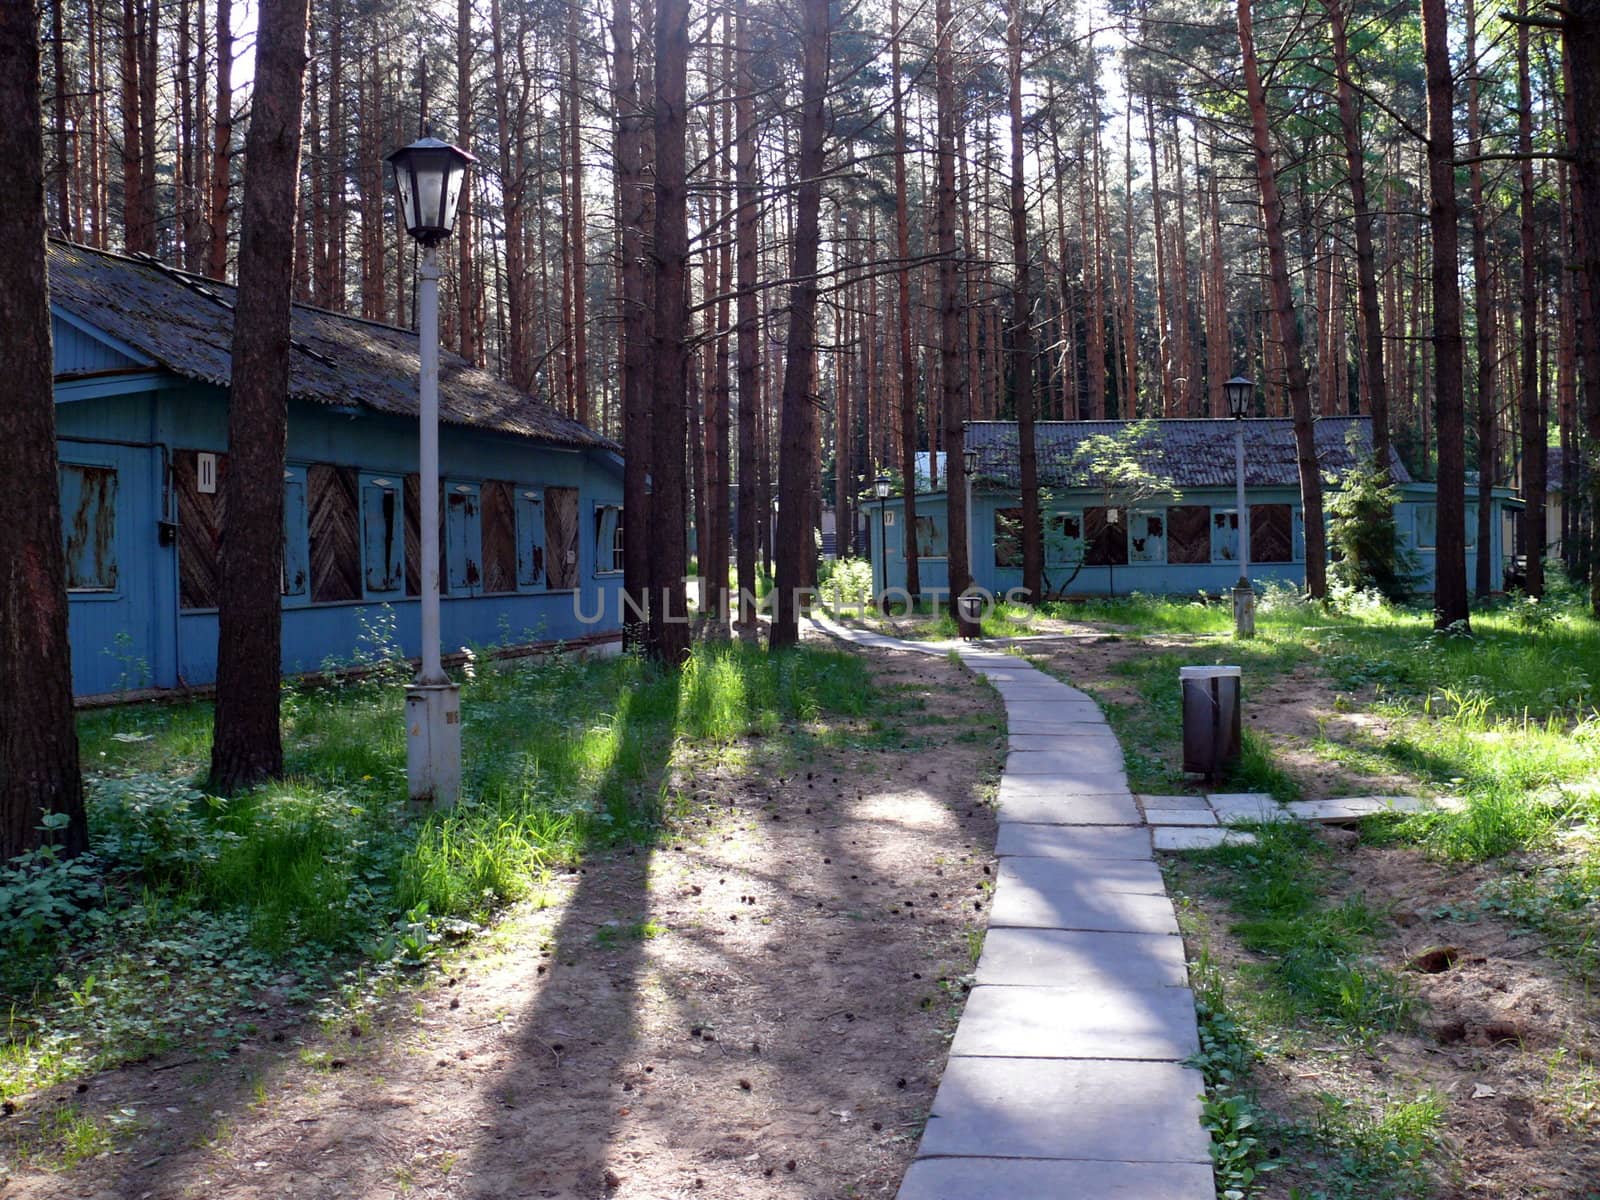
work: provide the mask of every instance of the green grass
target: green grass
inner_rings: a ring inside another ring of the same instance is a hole
[[[755,734],[779,760],[832,738],[891,737],[904,731],[864,719],[880,702],[864,659],[805,646],[775,657],[738,643],[701,645],[680,671],[664,671],[636,658],[517,662],[476,669],[462,690],[464,794],[454,810],[422,816],[407,806],[401,688],[391,679],[311,688],[284,694],[285,779],[225,801],[201,790],[209,758],[210,705],[141,706],[84,714],[79,731],[86,764],[93,869],[41,860],[0,879],[0,1002],[10,1019],[0,1034],[0,1097],[177,1045],[223,1054],[248,1030],[266,987],[294,1003],[318,1004],[352,979],[370,979],[428,958],[439,939],[530,893],[550,867],[614,844],[646,844],[684,807],[670,764],[741,758],[740,740]],[[26,922],[16,904],[33,902],[43,915]]]

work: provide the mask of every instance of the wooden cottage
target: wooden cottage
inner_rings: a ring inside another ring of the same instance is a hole
[[[1087,438],[1123,432],[1126,423],[1110,421],[1039,422],[1036,426],[1039,483],[1044,507],[1046,587],[1052,594],[1089,595],[1218,593],[1232,586],[1239,576],[1234,423],[1227,419],[1175,419],[1149,422],[1153,433],[1136,447],[1136,457],[1151,473],[1172,480],[1178,495],[1143,498],[1129,510],[1084,476],[1078,451]],[[1245,422],[1250,575],[1253,581],[1304,584],[1304,532],[1292,422],[1287,419],[1250,419]],[[972,485],[972,571],[976,584],[998,595],[1022,585],[1020,477],[1016,423],[989,421],[969,424],[965,443],[979,461]],[[1437,486],[1414,480],[1396,455],[1390,465],[1402,498],[1395,515],[1402,538],[1417,558],[1422,593],[1433,589]],[[863,504],[871,539],[875,579],[880,588],[904,588],[906,535],[902,498]],[[1367,417],[1323,417],[1316,423],[1316,443],[1327,491],[1332,492],[1364,447],[1370,456],[1371,426]],[[947,589],[947,496],[941,491],[917,495],[917,546],[922,589]],[[1510,490],[1495,488],[1494,538],[1487,551],[1503,569],[1508,566],[1517,501]],[[1468,521],[1468,578],[1475,571],[1476,519]],[[1476,492],[1468,488],[1468,514],[1475,512]]]
[[[75,690],[82,695],[207,684],[216,671],[218,555],[222,533],[233,288],[158,264],[55,241],[49,250],[59,451]],[[441,353],[442,629],[445,653],[467,645],[612,642],[620,639],[621,459],[616,444],[456,356]],[[287,674],[352,660],[385,605],[405,653],[419,653],[418,343],[411,331],[296,304],[293,314],[285,499],[282,666]]]

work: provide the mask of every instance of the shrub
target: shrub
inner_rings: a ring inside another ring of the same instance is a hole
[[[1331,492],[1327,502],[1329,545],[1334,557],[1330,573],[1337,584],[1352,592],[1374,589],[1393,602],[1402,602],[1412,594],[1418,573],[1416,561],[1401,541],[1392,515],[1401,498],[1399,491],[1383,475],[1370,455],[1363,455],[1352,440],[1355,464],[1341,480],[1339,490]]]

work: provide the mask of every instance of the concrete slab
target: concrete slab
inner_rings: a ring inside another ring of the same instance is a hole
[[[1359,820],[1370,815],[1403,814],[1432,811],[1438,807],[1436,803],[1425,798],[1406,796],[1364,796],[1339,799],[1291,802],[1284,806],[1290,814],[1299,819],[1313,822],[1334,824]]]
[[[976,984],[1023,986],[1073,986],[1088,989],[1170,987],[1186,987],[1188,979],[1182,939],[1171,935],[1008,928],[994,928],[987,933],[975,976]]]
[[[1097,735],[1107,732],[1109,728],[1104,721],[1088,721],[1076,717],[1065,719],[1032,719],[1020,720],[1008,715],[1006,725],[1009,734],[1023,736]]]
[[[1155,827],[1151,829],[1153,848],[1159,851],[1183,851],[1213,849],[1225,844],[1232,845],[1252,845],[1256,839],[1252,833],[1221,828],[1193,828]]]
[[[1076,1059],[1118,1059],[1181,1062],[1199,1051],[1193,993],[1187,988],[1097,989],[1078,987],[1007,987],[990,985],[975,988],[969,995],[950,1052],[951,1056],[986,1056]]]
[[[1176,810],[1191,809],[1205,811],[1212,811],[1205,795],[1156,795],[1138,794],[1137,798],[1145,808],[1154,808],[1164,810]]]
[[[1030,886],[1013,878],[997,885],[989,911],[989,928],[1038,928],[1082,931],[1178,934],[1178,926],[1171,901],[1163,894],[1142,894],[1103,887],[1096,879],[1080,879],[1076,885]],[[1061,870],[1074,865],[1039,859],[1005,859],[1003,865],[1021,863],[1046,864]]]
[[[1004,888],[1015,882],[1026,888],[1050,894],[1097,889],[1113,892],[1152,896],[1165,896],[1164,882],[1160,869],[1152,859],[1134,860],[1095,860],[1088,862],[1032,857],[1012,857],[1002,859],[996,877],[997,888]]]
[[[1155,809],[1146,806],[1144,810],[1146,822],[1153,826],[1214,826],[1218,824],[1218,819],[1215,813],[1210,810],[1182,809],[1169,810]]]
[[[1214,1200],[1215,1188],[1211,1167],[1194,1163],[1138,1163],[980,1158],[942,1158],[916,1160],[904,1177],[897,1200],[1156,1200]]]
[[[953,1057],[946,1068],[920,1150],[922,1157],[981,1155],[1004,1157],[1093,1159],[1132,1162],[1209,1162],[1209,1137],[1200,1124],[1202,1078],[1196,1070],[1173,1063]]]
[[[1257,822],[1274,822],[1292,819],[1282,806],[1268,794],[1235,794],[1231,795],[1212,795],[1209,799],[1220,823],[1226,825]]]
[[[1090,702],[1065,698],[1054,700],[1039,698],[1029,698],[1007,703],[1008,721],[1012,723],[1035,722],[1105,724],[1105,719],[1098,706]]]
[[[1042,782],[1049,777],[1006,776],[1002,778],[998,795],[999,817],[1002,823],[1009,821],[1042,824],[1077,825],[1139,825],[1144,822],[1129,793],[1119,789],[1120,780],[1115,777],[1104,777],[1102,791],[1080,792]]]
[[[1077,738],[1071,746],[1040,750],[1014,751],[1008,755],[1004,771],[1009,775],[1046,776],[1080,779],[1087,773],[1097,775],[1120,774],[1125,766],[1120,744],[1108,733],[1099,738]]]
[[[1046,733],[1021,733],[1009,729],[1009,750],[1030,752],[1073,751],[1083,748],[1093,749],[1096,743],[1115,747],[1120,761],[1121,755],[1120,746],[1110,728],[1104,725],[1080,725],[1062,725],[1057,731]]]
[[[1105,859],[1150,860],[1152,851],[1149,832],[1145,829],[1122,826],[1074,826],[1035,824],[1007,821],[999,825],[996,853],[1001,856],[1030,856],[1072,861]]]

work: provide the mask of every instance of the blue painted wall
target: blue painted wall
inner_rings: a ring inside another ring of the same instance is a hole
[[[71,592],[70,619],[75,690],[80,694],[210,683],[216,671],[217,618],[214,611],[178,609],[178,546],[161,544],[159,522],[178,518],[167,474],[174,450],[227,451],[225,391],[204,385],[149,375],[103,378],[87,392],[82,381],[58,384],[58,439],[61,462],[117,470],[114,546],[117,574],[113,589]],[[621,504],[621,465],[610,453],[569,449],[448,425],[441,428],[441,467],[447,485],[505,479],[532,488],[569,487],[578,489],[578,588],[487,596],[446,596],[442,606],[442,639],[446,653],[467,645],[573,639],[620,630],[621,572],[598,570],[594,533],[596,506]],[[287,456],[291,467],[323,462],[400,476],[417,468],[416,422],[367,412],[348,414],[296,401],[290,405]],[[317,669],[327,660],[350,661],[367,621],[382,603],[391,604],[404,652],[419,654],[419,602],[414,598],[309,604],[285,599],[282,666],[287,673]],[[82,365],[86,354],[69,339],[66,348]]]
[[[1083,566],[1066,591],[1072,595],[1191,595],[1201,591],[1216,593],[1235,585],[1239,572],[1237,561],[1215,556],[1208,564],[1133,563],[1113,566]],[[1022,585],[1022,569],[995,564],[996,511],[1020,505],[1018,495],[978,490],[973,497],[973,576],[978,585],[999,596]],[[875,585],[880,589],[905,587],[905,531],[903,500],[892,497],[884,502],[869,501],[861,508],[868,521]],[[1404,501],[1395,509],[1398,530],[1419,561],[1421,593],[1431,592],[1435,562],[1428,525],[1436,494],[1434,484],[1420,483],[1403,486]],[[1249,564],[1252,581],[1304,584],[1304,551],[1297,490],[1254,489],[1247,495],[1248,504],[1290,504],[1295,517],[1294,562]],[[1497,515],[1490,552],[1503,566],[1510,543],[1507,522],[1519,506],[1509,491],[1495,489]],[[1232,489],[1196,489],[1185,492],[1180,503],[1233,511],[1237,495]],[[919,576],[924,591],[949,589],[946,557],[919,557]],[[941,530],[947,527],[945,493],[930,493],[917,496],[917,517],[933,517]],[[1080,509],[1105,503],[1099,493],[1057,492],[1056,509]],[[1475,539],[1475,492],[1468,490],[1469,538]],[[1467,573],[1473,579],[1478,547],[1469,543]],[[1071,573],[1069,568],[1046,571],[1057,586]],[[1167,505],[1154,500],[1139,507],[1139,511],[1159,511]]]

